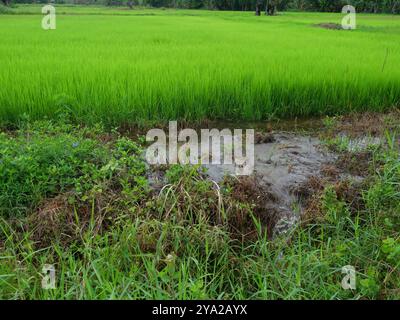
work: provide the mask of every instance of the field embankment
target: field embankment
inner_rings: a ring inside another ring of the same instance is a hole
[[[374,115],[367,117],[325,118],[321,138],[329,149],[340,157],[322,170],[322,174],[313,175],[297,190],[305,210],[298,224],[271,240],[271,232],[276,222],[274,211],[264,205],[271,200],[271,192],[250,177],[222,181],[217,185],[210,180],[195,166],[164,166],[165,185],[160,192],[149,185],[148,170],[140,155],[143,151],[140,143],[114,132],[105,132],[101,126],[77,127],[66,121],[21,122],[17,130],[3,130],[0,135],[0,298],[5,299],[321,299],[399,299],[399,261],[400,243],[399,226],[400,184],[398,114]],[[360,151],[353,149],[350,138],[359,136],[359,130],[380,138],[382,143],[365,147]],[[41,285],[43,264],[52,264],[56,270],[55,290],[43,290]],[[352,265],[356,271],[356,290],[344,290],[341,286],[342,266]],[[350,179],[341,174],[350,173]],[[351,177],[362,176],[362,180]]]

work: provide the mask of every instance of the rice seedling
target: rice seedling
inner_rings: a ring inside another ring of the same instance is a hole
[[[16,15],[1,15],[0,20],[0,120],[14,122],[23,114],[28,114],[34,119],[53,116],[61,110],[69,110],[82,122],[96,122],[100,120],[107,124],[135,123],[145,120],[163,121],[171,119],[197,120],[202,119],[259,120],[271,117],[288,117],[333,114],[369,110],[380,111],[399,105],[400,93],[400,17],[385,15],[358,15],[358,29],[353,31],[329,30],[315,26],[324,22],[340,22],[341,14],[305,13],[286,12],[274,17],[256,17],[250,12],[219,12],[172,10],[123,10],[93,7],[83,8],[57,6],[57,30],[42,31],[40,6],[22,6],[15,9]]]

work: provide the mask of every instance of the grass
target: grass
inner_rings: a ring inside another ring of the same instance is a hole
[[[397,67],[400,62],[400,17],[387,15],[357,15],[358,29],[350,32],[322,29],[314,25],[324,22],[340,22],[342,16],[338,14],[284,12],[274,17],[254,17],[253,12],[221,12],[174,10],[129,10],[116,8],[57,6],[57,30],[45,31],[41,29],[40,6],[30,5],[12,9],[14,14],[2,15],[0,21],[0,84],[0,121],[16,123],[22,114],[28,114],[32,119],[53,118],[60,112],[70,110],[79,122],[92,123],[100,121],[109,126],[147,121],[220,119],[231,120],[257,120],[271,118],[333,114],[367,110],[381,111],[399,105],[400,95],[400,72]]]
[[[222,185],[218,195],[209,181],[203,180],[196,167],[172,166],[165,171],[171,193],[167,189],[159,196],[153,195],[147,184],[146,172],[140,159],[141,146],[115,133],[104,133],[100,126],[80,128],[65,122],[22,122],[18,131],[4,132],[1,137],[2,150],[9,150],[0,156],[3,176],[0,182],[2,208],[19,208],[0,217],[0,299],[295,299],[399,299],[400,236],[399,231],[400,177],[399,152],[395,133],[387,134],[387,146],[373,150],[372,173],[361,191],[362,209],[353,210],[354,196],[344,200],[335,185],[326,184],[317,196],[320,210],[314,217],[306,220],[287,235],[271,240],[258,217],[251,197],[234,197],[237,189]],[[56,289],[43,290],[41,286],[43,264],[54,264],[56,269]],[[343,275],[340,270],[346,265],[355,266],[357,279],[355,290],[343,290],[340,284]],[[238,229],[244,221],[248,222],[252,237],[238,237]],[[16,205],[34,196],[38,198],[30,206]],[[13,192],[25,181],[24,194]],[[16,177],[8,173],[17,167],[22,169]],[[64,152],[71,142],[77,151]],[[54,175],[54,171],[68,172],[68,180],[62,173]],[[58,179],[57,188],[51,188],[53,179]],[[41,157],[51,153],[54,157]]]

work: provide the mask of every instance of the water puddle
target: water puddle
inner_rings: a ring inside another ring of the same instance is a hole
[[[291,228],[299,219],[303,210],[298,191],[312,177],[320,177],[324,167],[334,164],[339,155],[328,149],[315,133],[321,132],[323,126],[321,119],[308,119],[303,121],[295,120],[272,123],[265,122],[261,123],[209,123],[209,128],[215,128],[219,129],[226,128],[232,129],[237,128],[256,128],[256,133],[254,151],[254,171],[251,177],[255,179],[256,184],[271,195],[270,200],[265,205],[265,214],[277,213],[278,219],[273,231],[275,235],[285,232]],[[235,166],[231,164],[210,164],[204,166],[207,170],[205,176],[219,185],[227,175],[235,176]],[[365,150],[371,145],[375,146],[382,143],[381,138],[371,137],[362,137],[351,139],[344,135],[338,137],[344,141],[348,152],[353,152]],[[161,170],[149,170],[149,183],[154,190],[159,190],[166,184],[164,175]],[[357,179],[361,177],[353,177]]]
[[[274,133],[272,141],[265,143],[260,143],[255,145],[255,159],[254,176],[258,184],[273,195],[274,202],[266,204],[266,215],[268,210],[272,210],[279,213],[278,223],[275,227],[274,233],[280,233],[287,230],[298,221],[301,211],[301,205],[295,191],[312,176],[319,175],[322,167],[336,160],[336,155],[328,151],[321,145],[321,141],[317,138],[305,135],[301,135],[294,133]],[[210,178],[218,183],[222,181],[225,175],[234,175],[234,165],[206,165],[207,173]]]

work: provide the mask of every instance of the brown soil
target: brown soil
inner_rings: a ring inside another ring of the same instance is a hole
[[[384,135],[385,131],[390,130],[400,129],[400,109],[396,109],[388,113],[377,113],[371,112],[359,113],[355,113],[337,117],[337,122],[334,127],[329,132],[332,136],[339,135],[345,135],[351,138],[363,137],[370,135],[375,137]]]
[[[370,168],[373,155],[371,151],[362,151],[360,152],[356,152],[354,153],[350,152],[346,152],[340,155],[336,163],[337,168],[340,168],[344,172],[354,176],[364,177],[368,175],[370,171]]]
[[[276,141],[273,134],[269,132],[265,133],[257,132],[255,134],[255,142],[256,144],[267,143],[271,143]]]
[[[225,209],[230,213],[228,219],[229,227],[234,237],[244,240],[256,239],[259,231],[271,238],[273,234],[273,231],[279,215],[276,205],[278,200],[270,190],[266,189],[264,185],[260,185],[259,181],[254,176],[248,176],[237,178],[227,177],[224,184],[232,188],[232,194],[225,200]],[[253,219],[258,220],[262,229],[258,231]],[[249,204],[250,208],[244,208],[243,205],[245,203]]]
[[[304,208],[301,218],[301,222],[304,224],[318,222],[324,219],[324,214],[322,206],[322,197],[327,186],[333,186],[335,192],[338,200],[346,203],[351,213],[359,212],[365,208],[364,201],[362,197],[362,191],[366,184],[366,180],[362,180],[358,182],[351,180],[342,177],[347,165],[343,159],[331,165],[327,165],[322,168],[319,176],[312,176],[303,184],[297,188],[296,193],[302,203]],[[367,170],[363,171],[357,171],[356,173],[366,177]],[[369,166],[368,162],[364,163]]]
[[[40,248],[50,245],[52,241],[57,240],[62,246],[68,246],[72,243],[82,241],[82,237],[86,231],[90,230],[93,236],[109,228],[122,214],[119,210],[117,195],[111,190],[103,194],[94,195],[94,200],[81,201],[71,204],[69,199],[73,196],[68,193],[59,195],[57,197],[44,200],[37,210],[27,217],[27,227],[31,232],[31,239],[37,243]]]
[[[342,26],[340,24],[334,23],[319,23],[321,24],[317,24],[316,26],[327,29],[336,30],[342,30]]]

